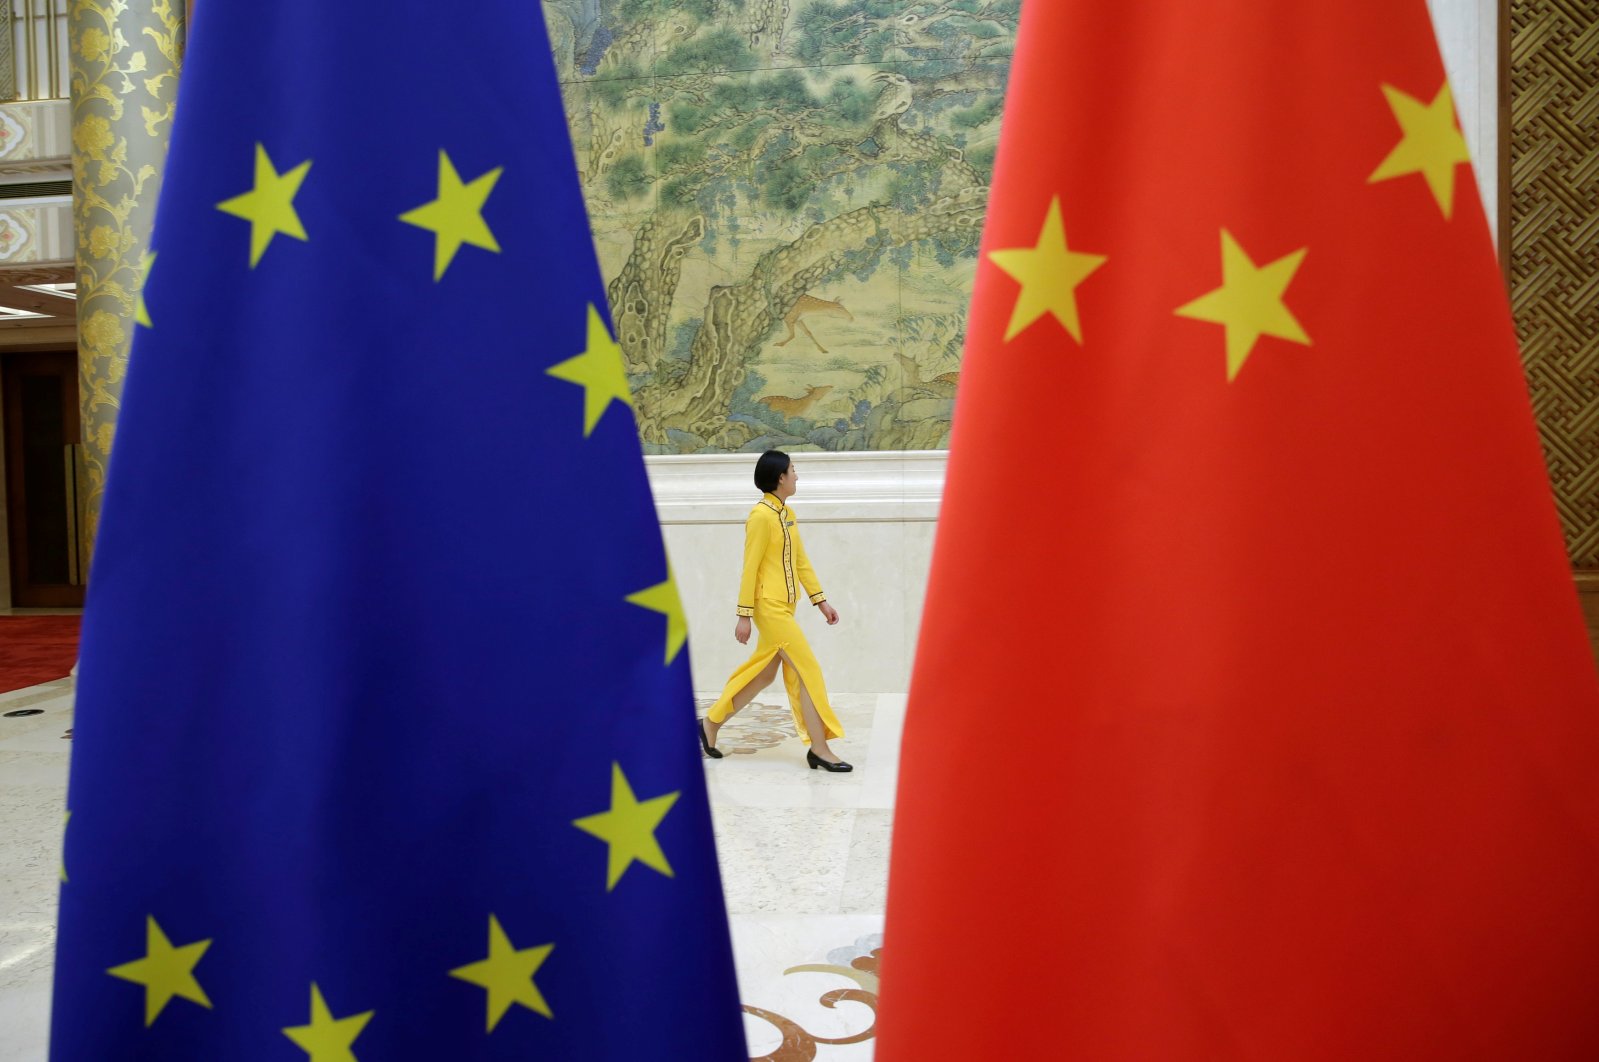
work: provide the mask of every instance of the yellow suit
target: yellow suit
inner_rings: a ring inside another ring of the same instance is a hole
[[[801,712],[800,691],[802,682],[831,740],[843,736],[843,728],[830,708],[819,665],[794,615],[801,586],[813,606],[826,599],[800,539],[793,511],[768,492],[747,517],[743,567],[737,609],[738,616],[752,617],[760,637],[753,655],[733,673],[707,717],[719,725],[730,715],[732,696],[741,690],[781,652],[784,681],[798,733],[809,744]]]

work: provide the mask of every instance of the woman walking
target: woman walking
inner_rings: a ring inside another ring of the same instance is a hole
[[[797,490],[797,472],[787,454],[767,450],[757,461],[753,480],[763,496],[747,518],[744,557],[734,637],[743,645],[750,639],[752,618],[760,636],[754,654],[732,674],[719,698],[699,725],[700,742],[707,757],[722,758],[715,741],[720,727],[773,681],[780,666],[797,729],[808,745],[807,761],[811,769],[850,772],[853,766],[837,758],[828,747],[829,739],[843,737],[843,730],[829,704],[819,665],[794,616],[800,586],[832,626],[840,621],[837,611],[827,602],[801,542],[794,517],[786,502]]]

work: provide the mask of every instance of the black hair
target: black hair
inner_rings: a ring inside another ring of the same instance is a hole
[[[761,455],[756,464],[754,472],[754,485],[764,493],[775,493],[781,476],[788,472],[791,462],[789,456],[785,453],[775,450],[768,450]]]

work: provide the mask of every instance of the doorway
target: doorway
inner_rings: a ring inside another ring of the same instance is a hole
[[[79,498],[82,481],[76,350],[0,354],[0,392],[4,401],[4,439],[7,530],[13,607],[81,608],[85,597],[79,529]]]

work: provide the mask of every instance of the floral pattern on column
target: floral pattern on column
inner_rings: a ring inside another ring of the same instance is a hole
[[[69,11],[74,217],[78,303],[78,353],[86,483],[81,504],[85,554],[93,548],[140,290],[175,103],[185,24],[183,6],[173,0],[72,0]]]

